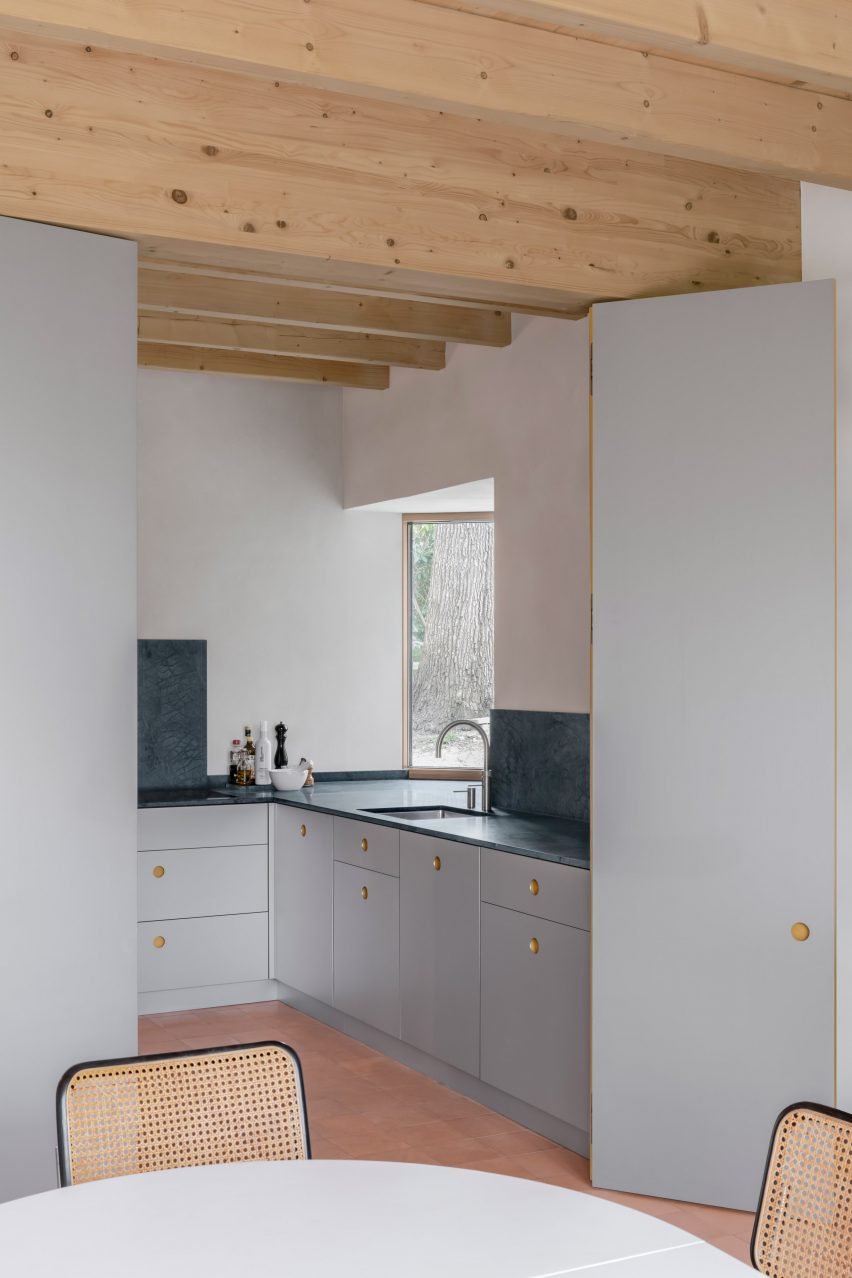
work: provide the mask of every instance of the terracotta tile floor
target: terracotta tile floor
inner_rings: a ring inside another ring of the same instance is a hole
[[[275,1039],[291,1044],[297,1051],[303,1064],[314,1157],[320,1158],[407,1161],[467,1167],[542,1181],[606,1197],[670,1221],[746,1262],[753,1217],[748,1213],[591,1189],[588,1161],[529,1130],[370,1049],[311,1018],[277,1002],[143,1016],[139,1022],[139,1051],[145,1053]]]

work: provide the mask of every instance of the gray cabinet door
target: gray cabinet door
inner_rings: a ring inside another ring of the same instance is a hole
[[[403,832],[400,837],[400,964],[401,1036],[406,1042],[473,1075],[479,1072],[479,1008],[480,1004],[479,941],[479,848],[413,833]]]
[[[604,305],[594,309],[593,586],[593,1181],[604,1187],[748,1209],[755,1207],[773,1120],[782,1107],[802,1097],[831,1104],[834,1098],[835,616],[834,285],[822,282]],[[794,940],[790,928],[799,921],[811,928],[806,944]]]
[[[291,808],[275,807],[274,836],[274,975],[280,981],[331,1006],[333,1001],[333,817],[312,813],[307,817]]]
[[[486,903],[482,904],[481,1079],[495,1087],[569,1123],[582,1131],[588,1131],[589,1097],[589,934],[581,930]]]
[[[399,991],[399,880],[395,877],[335,861],[334,869],[334,1007],[397,1038],[400,1031]]]

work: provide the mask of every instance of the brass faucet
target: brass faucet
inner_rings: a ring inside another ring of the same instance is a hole
[[[482,811],[488,814],[491,810],[491,773],[489,765],[489,754],[490,748],[488,735],[479,723],[468,719],[456,719],[447,724],[440,732],[437,741],[435,754],[437,758],[441,758],[443,743],[448,733],[455,728],[464,727],[470,728],[479,733],[483,742],[482,796]]]

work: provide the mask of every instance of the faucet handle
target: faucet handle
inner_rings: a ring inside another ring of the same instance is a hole
[[[474,810],[476,806],[477,795],[476,786],[483,783],[472,782],[467,785],[465,789],[454,790],[453,793],[466,793],[467,797],[467,806],[469,810]]]

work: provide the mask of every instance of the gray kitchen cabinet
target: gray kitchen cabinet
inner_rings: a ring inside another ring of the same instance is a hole
[[[399,882],[401,1038],[427,1053],[475,1076],[479,1073],[479,1018],[480,994],[479,945],[479,848],[415,833],[403,832],[400,836],[400,878]]]
[[[593,589],[594,599],[592,777],[593,899],[593,1178],[595,1186],[752,1210],[756,1205],[772,1122],[781,1108],[800,1097],[835,1105],[835,821],[848,809],[848,782],[835,789],[837,688],[835,506],[835,428],[835,300],[832,280],[604,305],[594,307]],[[839,583],[848,578],[848,562],[840,560]],[[811,930],[800,944],[798,922]]]
[[[266,912],[138,923],[138,956],[139,990],[143,993],[264,980],[268,978],[268,917]]]
[[[399,875],[399,847],[400,833],[397,829],[368,822],[359,822],[351,819],[334,817],[334,856],[336,860],[395,876]]]
[[[333,1004],[333,817],[279,806],[274,808],[274,975],[277,980],[329,1005]]]
[[[483,849],[481,862],[482,900],[497,905],[589,931],[590,874],[588,869],[537,859],[493,849]]]
[[[396,1037],[400,1035],[399,946],[399,880],[395,877],[341,862],[334,863],[334,1007],[361,1021]]]
[[[138,921],[206,916],[265,912],[268,907],[268,855],[267,844],[257,846],[189,848],[166,851],[143,851],[138,854]]]
[[[195,806],[141,809],[138,813],[138,835],[137,846],[140,851],[267,844],[268,838],[268,805],[264,803],[253,803],[245,806],[216,804],[207,807]]]
[[[582,1131],[588,1131],[589,1101],[589,934],[582,930],[483,902],[481,926],[481,1080],[575,1126]]]
[[[138,935],[138,991],[142,996],[198,988],[196,1006],[205,1006],[211,987],[269,979],[268,804],[262,803],[249,807],[218,805],[142,809],[138,812],[137,903]]]

